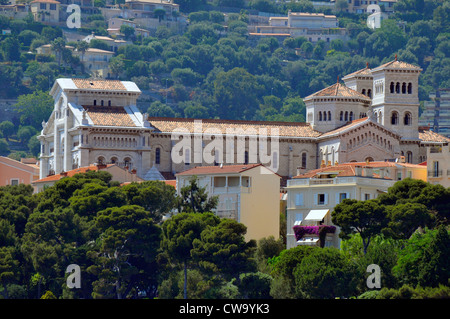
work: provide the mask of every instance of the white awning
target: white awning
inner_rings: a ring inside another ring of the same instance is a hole
[[[297,245],[316,245],[319,240],[318,238],[303,238],[297,241]]]
[[[310,211],[306,217],[305,220],[314,221],[321,221],[329,211],[329,209],[324,209],[322,210],[310,210]]]

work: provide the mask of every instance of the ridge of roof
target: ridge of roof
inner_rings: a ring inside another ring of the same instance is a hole
[[[304,98],[304,100],[308,100],[313,98],[316,97],[349,97],[358,98],[369,102],[371,99],[365,95],[345,86],[345,85],[338,82],[330,86],[312,94]]]

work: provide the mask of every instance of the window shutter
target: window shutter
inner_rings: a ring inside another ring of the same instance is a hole
[[[295,205],[298,206],[300,205],[300,195],[298,192],[295,196]]]
[[[346,199],[350,199],[350,193],[348,192],[346,192]]]
[[[324,195],[324,205],[328,205],[328,195],[326,192]]]
[[[340,193],[336,193],[335,196],[335,204],[339,204],[340,203],[339,198],[340,200]]]
[[[314,205],[318,205],[318,194],[314,194]]]

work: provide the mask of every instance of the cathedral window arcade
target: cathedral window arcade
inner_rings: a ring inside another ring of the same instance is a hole
[[[400,94],[412,94],[412,84],[411,82],[407,83],[403,82],[404,83],[396,82],[397,83],[391,82],[390,85],[390,93],[395,94],[393,93]]]

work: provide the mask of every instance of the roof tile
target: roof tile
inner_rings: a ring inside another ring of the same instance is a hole
[[[337,83],[319,91],[305,98],[305,100],[308,99],[315,97],[349,97],[362,99],[367,101],[371,101],[371,99],[365,95],[362,94],[338,82]]]
[[[126,88],[120,80],[109,80],[89,79],[85,79],[73,78],[72,80],[75,84],[77,88],[82,89],[106,90],[109,90],[126,91]]]
[[[259,134],[259,129],[267,129],[267,135],[269,136],[274,133],[273,129],[279,129],[279,137],[304,137],[306,138],[317,137],[321,135],[321,133],[312,129],[310,125],[306,123],[290,122],[249,121],[232,120],[210,119],[200,119],[203,133],[208,130],[216,129],[223,134],[227,134],[227,129],[232,130],[244,130],[244,134],[248,133],[252,130]],[[182,129],[187,130],[191,133],[195,133],[194,119],[175,118],[149,117],[149,121],[156,131],[163,132],[173,132],[177,129]]]
[[[134,127],[136,126],[130,116],[123,107],[119,106],[83,106],[87,114],[95,125],[113,126]]]

